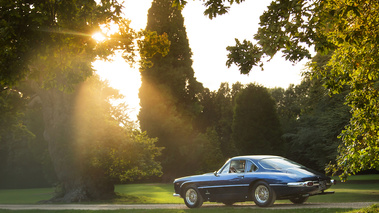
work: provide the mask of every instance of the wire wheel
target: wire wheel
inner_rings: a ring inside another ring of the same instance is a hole
[[[196,186],[192,185],[191,185],[187,187],[186,186],[184,193],[184,200],[187,207],[192,208],[196,208],[200,207],[203,203],[203,199],[201,195],[200,195],[198,190]]]
[[[260,203],[264,203],[268,201],[269,197],[269,190],[266,186],[262,185],[260,185],[256,188],[255,193],[255,199]]]
[[[260,206],[261,207],[267,207],[273,205],[273,204],[275,201],[276,197],[275,193],[266,182],[262,181],[260,181],[256,183],[253,188],[253,199],[256,205]]]
[[[186,193],[185,200],[186,198],[187,203],[191,205],[195,205],[196,202],[198,198],[197,192],[192,188],[191,188],[187,190]]]

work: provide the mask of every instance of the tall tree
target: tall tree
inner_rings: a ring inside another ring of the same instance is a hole
[[[180,10],[176,7],[172,7],[173,0],[154,0],[151,7],[148,12],[148,20],[146,30],[151,31],[155,31],[159,34],[167,34],[168,39],[171,43],[168,55],[164,57],[161,55],[156,55],[152,57],[150,66],[142,66],[141,71],[142,83],[139,94],[141,109],[138,117],[140,121],[140,125],[142,130],[147,132],[150,137],[159,137],[158,145],[164,147],[162,163],[165,175],[168,179],[176,176],[180,173],[185,173],[195,169],[193,163],[197,161],[194,160],[196,145],[194,142],[195,134],[192,126],[194,118],[201,108],[198,102],[197,95],[202,89],[202,85],[196,81],[192,67],[191,52],[186,34],[186,30],[184,26],[184,19]]]
[[[113,53],[115,49],[122,49],[124,58],[131,61],[133,54],[135,33],[129,27],[129,22],[120,18],[121,6],[116,0],[88,1],[24,0],[18,1],[5,0],[0,2],[0,45],[3,47],[0,52],[0,80],[1,88],[7,90],[14,86],[22,80],[28,80],[36,95],[40,99],[42,108],[45,128],[44,137],[49,145],[49,151],[58,179],[62,183],[63,195],[63,200],[68,202],[99,198],[113,193],[113,187],[105,179],[93,181],[88,181],[88,177],[82,177],[83,172],[78,168],[73,156],[74,140],[70,134],[71,116],[75,107],[72,103],[77,84],[85,80],[93,74],[92,62],[98,58],[104,58]],[[101,31],[101,26],[108,26],[112,22],[119,26],[119,31],[100,44],[90,37],[95,32]]]
[[[240,154],[280,154],[282,151],[281,133],[279,119],[277,114],[275,102],[266,88],[254,84],[250,84],[238,94],[236,100],[236,104],[234,110],[233,127],[233,138]]]

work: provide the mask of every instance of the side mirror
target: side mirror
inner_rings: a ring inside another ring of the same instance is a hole
[[[219,176],[216,170],[214,173],[214,174],[217,178]]]

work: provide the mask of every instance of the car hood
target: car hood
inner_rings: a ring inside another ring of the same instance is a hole
[[[214,173],[205,173],[207,174],[197,175],[189,176],[178,178],[174,180],[174,183],[177,182],[195,181],[197,181],[207,179],[207,177],[211,177],[214,176]]]

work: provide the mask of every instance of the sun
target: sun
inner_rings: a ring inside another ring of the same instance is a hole
[[[103,33],[99,32],[95,33],[92,35],[92,38],[98,42],[103,42],[106,38],[106,37]]]

